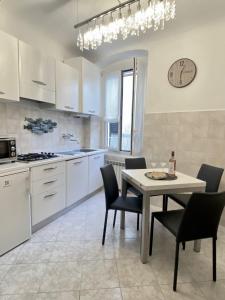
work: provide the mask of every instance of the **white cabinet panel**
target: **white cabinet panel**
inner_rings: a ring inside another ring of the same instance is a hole
[[[88,157],[83,157],[85,158],[75,159],[67,162],[67,174],[66,178],[67,184],[67,197],[66,206],[69,206],[78,201],[87,195],[88,195]]]
[[[101,103],[100,99],[101,95],[100,90],[101,82],[101,78],[100,69],[95,65],[84,58],[78,57],[79,58],[74,58],[67,60],[67,63],[79,71],[79,85],[80,111],[83,113],[93,115],[100,115],[101,111]]]
[[[78,71],[71,67],[61,62],[57,62],[56,65],[56,108],[62,110],[70,111],[79,112],[79,76]]]
[[[19,59],[20,81],[20,97],[50,103],[55,103],[55,60],[42,54],[40,51],[21,41],[19,41]]]
[[[89,156],[89,193],[91,193],[95,191],[100,188],[103,184],[100,168],[104,165],[104,154],[99,154],[97,155]]]
[[[91,114],[96,115],[100,115],[100,71],[97,66],[91,63],[86,60],[83,60],[83,75],[82,73],[83,79],[83,113]]]
[[[65,163],[63,160],[62,162],[58,162],[54,163],[46,164],[39,166],[31,168],[31,180],[34,181],[44,179],[49,179],[50,176],[54,176],[58,174],[64,173],[65,175]]]
[[[54,188],[39,194],[33,195],[32,196],[32,225],[35,225],[65,208],[65,186],[59,186],[61,187]]]
[[[0,76],[0,99],[16,101],[19,101],[19,84],[18,61],[18,40],[15,38],[5,33],[0,31],[0,71],[1,69]]]

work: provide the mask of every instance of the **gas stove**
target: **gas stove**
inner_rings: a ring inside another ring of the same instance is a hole
[[[42,160],[50,159],[58,157],[59,156],[53,153],[50,153],[42,152],[40,153],[30,153],[18,155],[17,158],[18,161],[26,162],[30,162]]]

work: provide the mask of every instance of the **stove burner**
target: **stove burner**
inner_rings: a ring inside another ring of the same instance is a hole
[[[54,158],[59,156],[53,153],[49,153],[43,152],[40,153],[31,153],[18,155],[17,158],[18,161],[29,162],[42,160]]]

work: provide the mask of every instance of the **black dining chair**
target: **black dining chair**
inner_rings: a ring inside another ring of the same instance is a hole
[[[198,173],[197,178],[206,182],[206,187],[205,192],[213,193],[217,192],[220,184],[221,178],[223,174],[224,169],[205,164],[202,164]],[[184,207],[186,207],[187,204],[191,196],[191,194],[170,194],[168,195],[164,195],[163,198],[163,211],[167,211],[168,207],[168,198],[170,198],[176,202],[180,205]]]
[[[101,168],[100,167],[103,180],[105,192],[106,209],[105,216],[104,227],[102,241],[102,245],[104,245],[105,241],[105,237],[107,225],[108,213],[109,210],[121,211],[125,211],[135,213],[142,213],[142,204],[138,199],[137,197],[123,197],[119,195],[119,190],[117,181],[115,173],[113,166],[110,164]],[[114,222],[112,223],[115,223],[115,215],[114,218]]]
[[[175,262],[174,273],[173,290],[176,291],[178,270],[179,254],[179,248],[180,244],[189,241],[201,239],[212,238],[213,258],[213,281],[216,281],[216,244],[218,228],[221,216],[225,203],[225,191],[220,193],[193,193],[190,198],[185,209],[156,212],[152,213],[151,225],[149,254],[152,255],[153,240],[154,222],[155,218],[167,228],[176,238],[176,243]]]

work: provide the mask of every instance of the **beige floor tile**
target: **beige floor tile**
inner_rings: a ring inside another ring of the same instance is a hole
[[[177,288],[177,292],[174,292],[173,289],[172,285],[162,285],[160,286],[162,291],[165,298],[165,299],[172,300],[206,300],[205,296],[203,294],[196,284],[192,284],[186,283],[188,284],[178,284]]]
[[[0,296],[0,300],[36,300],[36,294],[23,294],[19,295],[8,295]]]
[[[67,242],[69,241],[84,240],[85,230],[84,226],[80,225],[78,226],[76,226],[67,228],[63,229],[65,228],[60,229],[56,237],[56,240],[59,241],[63,241]]]
[[[70,292],[54,293],[39,293],[36,295],[34,300],[79,300],[79,292],[77,291],[72,291],[74,292]]]
[[[122,300],[121,292],[119,288],[115,288],[113,289],[92,290],[84,290],[80,292],[80,300],[101,300],[99,299],[106,300]]]
[[[24,244],[23,244],[19,246],[7,253],[0,257],[0,265],[9,265],[14,264],[16,260],[18,255],[23,248],[24,246]]]
[[[51,224],[43,228],[32,235],[31,241],[32,243],[39,242],[37,243],[44,242],[49,242],[56,241],[56,237],[58,233],[60,228],[60,224],[58,223],[51,223]]]
[[[84,251],[84,245],[82,241],[69,241],[67,242],[54,242],[53,249],[52,254],[51,252],[50,262],[66,262],[79,260],[83,258],[85,252]]]
[[[114,246],[112,242],[107,240],[104,246],[102,246],[102,240],[100,239],[96,240],[88,240],[84,241],[84,248],[83,259],[85,260],[89,260],[112,259],[115,257],[114,252]]]
[[[51,263],[47,264],[47,265],[43,279],[40,288],[40,292],[58,292],[67,291],[78,290],[80,289],[81,273],[81,268],[79,263],[77,262],[66,262],[64,263]]]
[[[129,258],[136,257],[140,257],[140,243],[141,243],[139,239],[119,239],[114,242],[115,256],[118,259]]]
[[[206,299],[211,300],[224,300],[225,298],[225,281],[223,280],[219,280],[216,282],[203,282],[198,284]]]
[[[9,270],[11,266],[12,265],[0,265],[0,280],[3,280],[4,277]]]
[[[17,264],[36,263],[45,263],[49,261],[50,256],[52,252],[53,247],[53,243],[51,242],[36,243],[32,243],[28,242],[29,243],[24,244],[24,246],[18,255],[16,261]]]
[[[97,289],[110,288],[119,287],[119,282],[117,270],[116,266],[116,262],[113,260],[100,260],[96,261],[92,260],[94,261],[83,261],[82,264],[82,274],[81,289]]]
[[[155,285],[149,285],[151,286],[133,287],[127,288],[123,288],[121,289],[122,291],[123,300],[164,300],[164,297],[161,291],[159,286]]]
[[[0,294],[18,294],[35,293],[38,291],[42,277],[43,277],[46,268],[46,264],[24,264],[22,265],[15,265],[11,267],[4,278],[0,284]]]
[[[117,260],[117,266],[119,275],[120,285],[122,287],[129,287],[136,286],[149,285],[153,282],[155,281],[154,273],[150,264],[142,264],[139,258],[131,258],[129,259]]]

